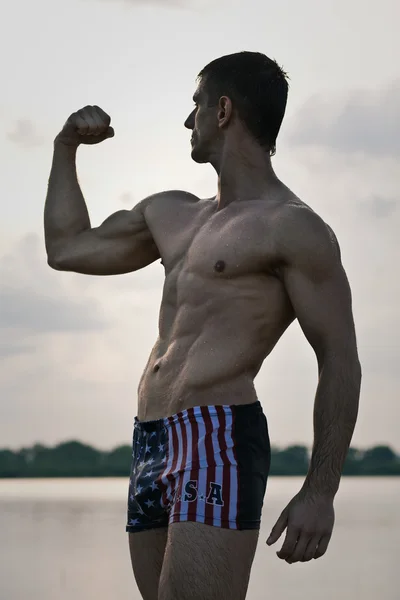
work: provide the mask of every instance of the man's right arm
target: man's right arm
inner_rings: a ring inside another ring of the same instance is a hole
[[[112,215],[99,227],[92,229],[86,204],[78,182],[76,168],[76,155],[78,144],[74,143],[77,118],[75,113],[74,118],[74,127],[69,129],[66,125],[68,135],[58,135],[55,141],[53,161],[49,182],[44,214],[45,241],[49,265],[54,269],[94,275],[109,275],[126,273],[138,270],[160,258],[159,252],[146,223],[143,211],[146,205],[153,197],[148,198],[140,203],[131,211],[121,210]],[[94,134],[79,134],[81,139],[85,139],[85,143],[94,143],[112,135],[103,132]],[[91,106],[88,114],[83,112],[93,129],[92,117],[98,118]],[[107,130],[109,123],[107,119],[103,129]],[[100,112],[100,116],[104,118],[105,113]],[[99,130],[102,126],[100,121]]]

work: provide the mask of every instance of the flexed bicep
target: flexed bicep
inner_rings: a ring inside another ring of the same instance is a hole
[[[145,220],[143,212],[143,207],[140,203],[132,211],[124,210],[118,211],[105,220],[103,224],[98,227],[85,230],[71,237],[60,238],[49,257],[49,265],[54,269],[93,275],[112,275],[132,272],[140,269],[160,258],[160,254]]]

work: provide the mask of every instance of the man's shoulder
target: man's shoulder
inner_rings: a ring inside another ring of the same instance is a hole
[[[200,201],[199,197],[189,192],[182,190],[168,190],[149,195],[140,202],[141,209],[145,210],[148,208],[156,209],[159,207],[165,207],[166,204],[173,203],[194,203]]]
[[[339,245],[336,237],[332,229],[317,212],[299,198],[293,194],[277,208],[275,216],[274,238],[277,252],[289,260],[295,256],[309,258],[311,254],[319,253],[321,257],[326,253],[331,254],[332,250],[336,254],[340,253]]]
[[[316,211],[297,196],[291,192],[277,204],[274,217],[275,224],[280,235],[289,235],[293,236],[295,233],[295,238],[301,238],[304,234],[313,235],[324,235],[328,230],[332,231],[330,227]]]

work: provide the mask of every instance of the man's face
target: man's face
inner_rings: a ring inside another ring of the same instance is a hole
[[[216,108],[209,107],[206,93],[200,84],[193,97],[195,105],[194,109],[185,121],[184,126],[192,131],[191,142],[192,149],[191,156],[194,161],[200,163],[205,163],[209,162],[212,150],[218,134],[218,127],[216,117]]]

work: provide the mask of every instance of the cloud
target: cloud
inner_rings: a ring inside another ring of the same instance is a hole
[[[0,289],[1,302],[2,306],[0,316],[0,328],[6,329],[11,328],[21,328],[30,332],[61,332],[89,330],[97,330],[104,327],[104,323],[101,319],[94,302],[88,303],[87,299],[83,302],[71,300],[66,297],[50,297],[45,293],[33,289],[20,287],[14,288],[1,284]]]
[[[0,342],[0,358],[6,358],[11,357],[16,355],[27,354],[33,353],[35,349],[33,345],[24,344],[16,342],[10,341],[8,344],[3,341]]]
[[[400,156],[400,79],[385,88],[376,91],[368,90],[357,90],[345,96],[338,97],[316,96],[310,98],[297,113],[293,118],[289,140],[296,145],[325,147],[334,151],[347,154],[358,153],[373,156]]]
[[[56,273],[51,271],[47,264],[46,258],[38,235],[28,234],[22,238],[13,252],[0,257],[0,296],[1,300],[0,321],[0,329],[7,330],[8,336],[12,336],[12,329],[23,330],[28,335],[35,332],[40,333],[89,331],[103,329],[108,323],[95,300],[87,296],[74,294],[62,285],[62,277],[55,278]],[[14,343],[10,341],[8,350],[3,347],[2,353],[15,353],[28,351],[25,343]]]
[[[370,198],[361,202],[360,207],[363,213],[369,216],[372,216],[376,218],[385,218],[391,216],[398,208],[400,203],[398,199],[387,198],[378,196],[374,196]]]
[[[36,147],[42,145],[44,138],[40,137],[35,131],[35,127],[32,122],[28,119],[20,119],[15,123],[14,130],[11,132],[6,134],[7,139],[12,142],[20,146],[28,148]]]

